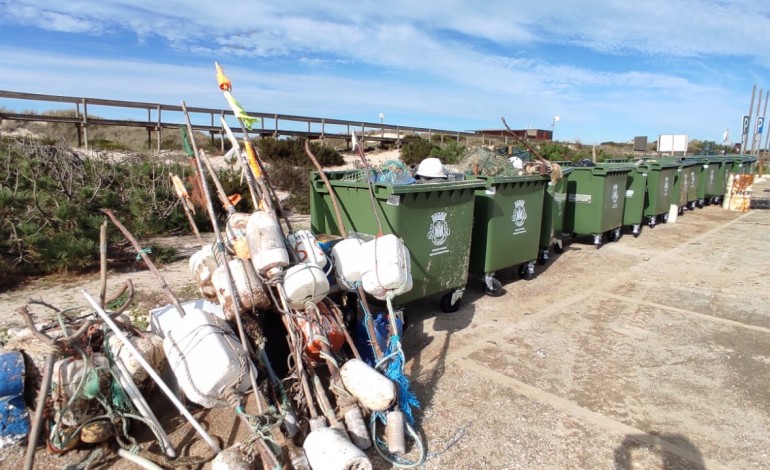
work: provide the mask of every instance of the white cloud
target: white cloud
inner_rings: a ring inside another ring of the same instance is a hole
[[[240,100],[270,111],[354,118],[382,111],[389,116],[428,116],[446,123],[467,122],[469,126],[498,127],[500,114],[510,116],[522,125],[547,126],[555,113],[563,116],[559,131],[599,135],[611,124],[620,129],[651,129],[686,121],[694,126],[724,128],[724,122],[741,114],[743,90],[729,91],[729,87],[755,77],[760,84],[767,68],[749,69],[745,58],[767,67],[770,63],[770,51],[763,42],[770,20],[758,2],[699,0],[651,0],[646,2],[547,0],[528,5],[505,1],[471,2],[459,0],[408,2],[312,2],[307,0],[244,2],[234,7],[198,0],[72,1],[60,4],[39,0],[0,1],[0,22],[73,33],[108,34],[142,43],[160,38],[173,50],[184,52],[184,66],[122,60],[88,59],[6,49],[0,56],[0,64],[16,54],[17,73],[0,77],[0,88],[42,92],[170,102],[183,98],[205,107],[217,102],[211,92],[211,62],[215,58],[241,76]],[[548,56],[547,52],[561,46],[596,57],[617,56],[618,62],[582,62],[580,56]],[[736,59],[737,67],[716,66],[725,57]],[[247,63],[260,73],[236,66]],[[57,80],[47,78],[56,69]]]

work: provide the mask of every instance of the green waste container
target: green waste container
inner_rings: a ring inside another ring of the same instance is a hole
[[[679,165],[674,162],[658,162],[653,160],[644,163],[647,173],[647,189],[645,197],[645,205],[643,215],[647,220],[650,227],[654,227],[658,220],[667,221],[668,216],[671,206],[676,200],[677,195],[674,187]]]
[[[624,226],[631,227],[634,237],[639,237],[641,225],[643,223],[647,186],[648,170],[648,165],[645,161],[638,164],[634,164],[633,169],[628,173],[625,192],[625,200],[622,225]],[[602,166],[612,166],[611,162],[602,162]],[[621,166],[628,166],[627,164]]]
[[[500,281],[494,278],[495,271],[518,265],[521,278],[530,279],[534,273],[534,263],[537,258],[543,208],[544,192],[549,180],[547,176],[499,176],[493,177],[477,176],[479,180],[484,182],[484,186],[476,190],[472,241],[470,253],[470,273],[482,274],[487,295],[498,296],[503,293]]]
[[[689,208],[693,209],[697,202],[697,191],[698,173],[702,170],[702,166],[699,162],[679,157],[665,157],[658,160],[663,163],[674,163],[678,166],[674,184],[674,197],[671,204],[677,204],[679,215],[683,214],[685,209]]]
[[[704,204],[718,204],[723,196],[725,188],[725,180],[724,176],[725,166],[725,160],[720,156],[704,156],[704,168],[702,177],[704,181]]]
[[[566,210],[567,188],[567,181],[573,168],[562,166],[561,168],[562,178],[555,182],[549,181],[544,196],[539,245],[540,251],[538,258],[539,264],[545,264],[549,258],[550,250],[552,246],[557,253],[563,252],[563,237],[565,233],[563,229]]]
[[[577,166],[573,168],[568,181],[568,200],[565,217],[565,231],[577,235],[593,235],[594,243],[598,249],[602,244],[605,233],[610,241],[619,239],[623,222],[623,214],[625,203],[625,191],[628,175],[633,169],[633,165],[614,164],[605,166],[600,164],[595,166]]]
[[[413,289],[395,298],[395,302],[402,305],[414,300],[449,291],[441,300],[441,308],[448,313],[458,309],[467,279],[476,189],[485,185],[481,179],[451,182],[446,181],[401,185],[382,183],[372,183],[376,209],[381,221],[383,234],[395,234],[403,240],[411,255],[411,271],[413,279]],[[378,229],[367,184],[351,177],[356,171],[336,171],[326,173],[338,199],[344,225],[348,231],[377,235]],[[310,209],[312,230],[316,233],[340,234],[328,190],[317,172],[312,172]]]

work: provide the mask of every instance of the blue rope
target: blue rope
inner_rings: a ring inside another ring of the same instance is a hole
[[[398,335],[392,335],[389,341],[388,350],[386,355],[380,362],[379,367],[387,361],[387,366],[383,369],[384,374],[396,384],[399,408],[403,411],[409,424],[414,425],[415,423],[412,408],[419,409],[421,405],[420,401],[416,395],[411,389],[408,377],[404,374],[403,369],[405,360]]]

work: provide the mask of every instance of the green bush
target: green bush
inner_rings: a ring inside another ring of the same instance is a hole
[[[191,229],[169,179],[169,173],[177,174],[184,182],[192,171],[187,164],[175,163],[165,164],[138,155],[117,164],[101,158],[83,158],[65,147],[44,145],[36,141],[21,141],[5,139],[0,141],[0,263],[8,268],[0,272],[0,285],[8,285],[4,281],[13,277],[92,269],[98,265],[99,227],[105,218],[99,209],[108,207],[137,239],[172,233],[189,233]],[[112,259],[134,260],[135,254],[119,231],[111,225],[108,231]],[[228,194],[239,192],[244,196],[244,210],[250,210],[247,186],[239,182],[239,173],[228,170],[222,173],[222,180]],[[205,209],[196,212],[196,223],[202,231],[211,229]],[[154,259],[168,259],[171,255],[166,251],[158,252]],[[221,207],[217,200],[214,205],[222,220]]]
[[[466,147],[457,143],[456,141],[451,141],[439,146],[434,146],[430,153],[430,156],[438,158],[445,164],[456,164],[462,159],[466,152]]]
[[[305,139],[288,139],[284,140],[269,138],[263,138],[256,141],[261,158],[268,162],[289,162],[294,165],[308,168],[312,167],[312,163],[306,154],[304,149]],[[335,149],[312,141],[310,145],[312,151],[316,158],[323,167],[340,165],[344,164],[344,159]]]
[[[404,144],[401,149],[401,159],[404,164],[409,165],[417,165],[424,159],[430,156],[432,151],[439,148],[429,141],[418,138],[417,139],[411,140]]]

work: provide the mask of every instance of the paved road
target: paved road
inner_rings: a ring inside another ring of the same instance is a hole
[[[424,403],[422,418],[431,453],[427,468],[665,468],[770,468],[770,211],[731,212],[712,206],[686,213],[675,223],[644,230],[638,239],[628,235],[596,251],[589,239],[575,241],[531,281],[515,280],[515,269],[500,276],[507,292],[502,298],[483,297],[479,282],[471,281],[464,308],[454,315],[439,313],[434,300],[413,304],[407,312],[412,323],[404,338],[412,376]],[[770,187],[768,183],[755,186],[755,193]]]

